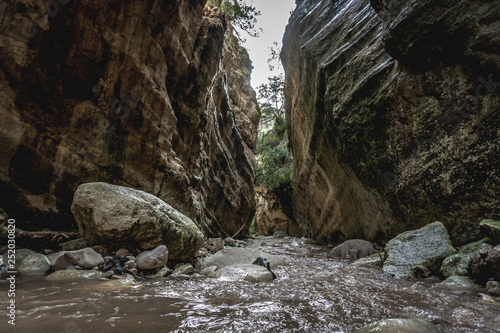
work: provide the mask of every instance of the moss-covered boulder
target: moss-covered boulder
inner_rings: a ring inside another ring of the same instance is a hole
[[[46,272],[50,269],[50,263],[46,256],[42,254],[35,253],[24,257],[20,264],[17,267],[18,272],[24,276],[44,276]]]
[[[475,252],[477,252],[483,243],[484,244],[490,242],[490,238],[485,238],[479,241],[469,244],[463,247],[455,254],[445,258],[441,266],[440,270],[440,274],[445,278],[456,275],[459,276],[464,276],[469,274],[469,267],[471,258]]]
[[[478,287],[477,285],[468,278],[464,276],[458,276],[454,275],[449,277],[440,284],[442,285],[453,286],[467,288]]]
[[[434,222],[418,230],[408,231],[397,236],[387,243],[385,249],[385,258],[383,266],[384,272],[388,273],[398,278],[413,278],[412,268],[419,266],[425,267],[431,274],[438,274],[442,263],[445,258],[457,252],[453,247],[446,229],[441,222]]]
[[[495,220],[487,219],[480,222],[480,228],[485,232],[491,237],[494,244],[495,245],[500,244],[500,220]]]
[[[176,259],[194,257],[203,244],[204,236],[192,220],[158,198],[148,193],[130,188],[112,185],[105,183],[88,183],[80,185],[75,193],[72,208],[71,208],[79,227],[81,237],[88,246],[112,243],[125,246],[134,246],[142,250],[148,250],[161,245],[167,245],[170,259]]]
[[[385,319],[373,323],[354,332],[355,333],[387,332],[410,333],[443,333],[440,329],[431,323],[421,319]]]

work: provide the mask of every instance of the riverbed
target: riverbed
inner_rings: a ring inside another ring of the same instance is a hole
[[[351,332],[374,321],[389,318],[420,318],[434,323],[444,332],[500,332],[500,298],[493,298],[497,303],[483,302],[478,293],[486,293],[485,289],[442,286],[438,280],[407,281],[395,279],[385,274],[377,267],[349,265],[349,261],[329,257],[329,248],[305,244],[301,239],[261,237],[247,242],[248,248],[258,248],[283,258],[289,264],[274,269],[277,279],[271,283],[255,283],[227,281],[202,277],[189,280],[167,278],[156,280],[139,280],[133,283],[123,283],[117,280],[74,280],[52,281],[41,279],[16,281],[16,326],[7,325],[6,309],[8,302],[5,283],[0,284],[2,292],[0,299],[0,332],[75,333],[98,332],[335,332]]]

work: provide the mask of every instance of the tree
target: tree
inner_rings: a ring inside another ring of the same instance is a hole
[[[232,25],[237,27],[249,34],[252,37],[258,37],[261,29],[256,29],[255,26],[257,22],[257,17],[261,15],[261,12],[257,10],[254,6],[247,5],[245,1],[239,0],[208,0],[206,5],[220,7],[222,11],[225,15],[228,20],[232,23]],[[240,40],[243,40],[240,35],[238,31],[235,30]]]

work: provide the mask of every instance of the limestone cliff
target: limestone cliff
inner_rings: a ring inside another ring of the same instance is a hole
[[[36,0],[10,0],[0,3],[0,126],[0,206],[23,227],[34,229],[71,229],[76,226],[69,210],[74,192],[81,183],[99,181],[136,188],[157,196],[192,219],[206,235],[232,235],[244,224],[249,225],[255,211],[253,157],[258,116],[254,91],[247,86],[251,67],[249,59],[223,45],[231,35],[219,10],[204,10],[204,0],[104,1],[48,1],[45,8]],[[234,80],[231,73],[238,70],[244,74],[235,87],[228,87]],[[239,90],[246,83],[246,91]]]
[[[500,3],[496,1],[454,1],[350,0],[333,1],[321,0],[299,0],[286,31],[282,56],[286,73],[286,105],[288,129],[295,159],[294,199],[296,220],[315,237],[354,238],[383,241],[402,231],[416,228],[437,220],[444,222],[456,243],[462,243],[477,236],[479,222],[484,218],[499,218],[500,207]]]

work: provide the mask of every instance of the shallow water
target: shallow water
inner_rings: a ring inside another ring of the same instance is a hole
[[[374,321],[386,318],[419,318],[434,322],[445,332],[500,332],[500,298],[496,304],[482,303],[478,292],[486,293],[484,289],[474,290],[439,286],[436,281],[425,281],[413,282],[394,279],[384,274],[378,268],[349,266],[348,262],[329,258],[327,248],[301,244],[301,240],[261,238],[250,242],[247,246],[282,256],[290,264],[274,270],[279,279],[272,283],[231,282],[205,278],[193,279],[189,281],[169,279],[140,281],[138,285],[124,286],[118,281],[100,281],[96,280],[72,281],[18,280],[16,299],[17,307],[16,327],[7,324],[6,309],[7,303],[6,284],[0,284],[0,332],[55,332],[59,333],[114,332],[350,332]],[[298,254],[293,251],[297,246],[310,249],[311,254]]]

